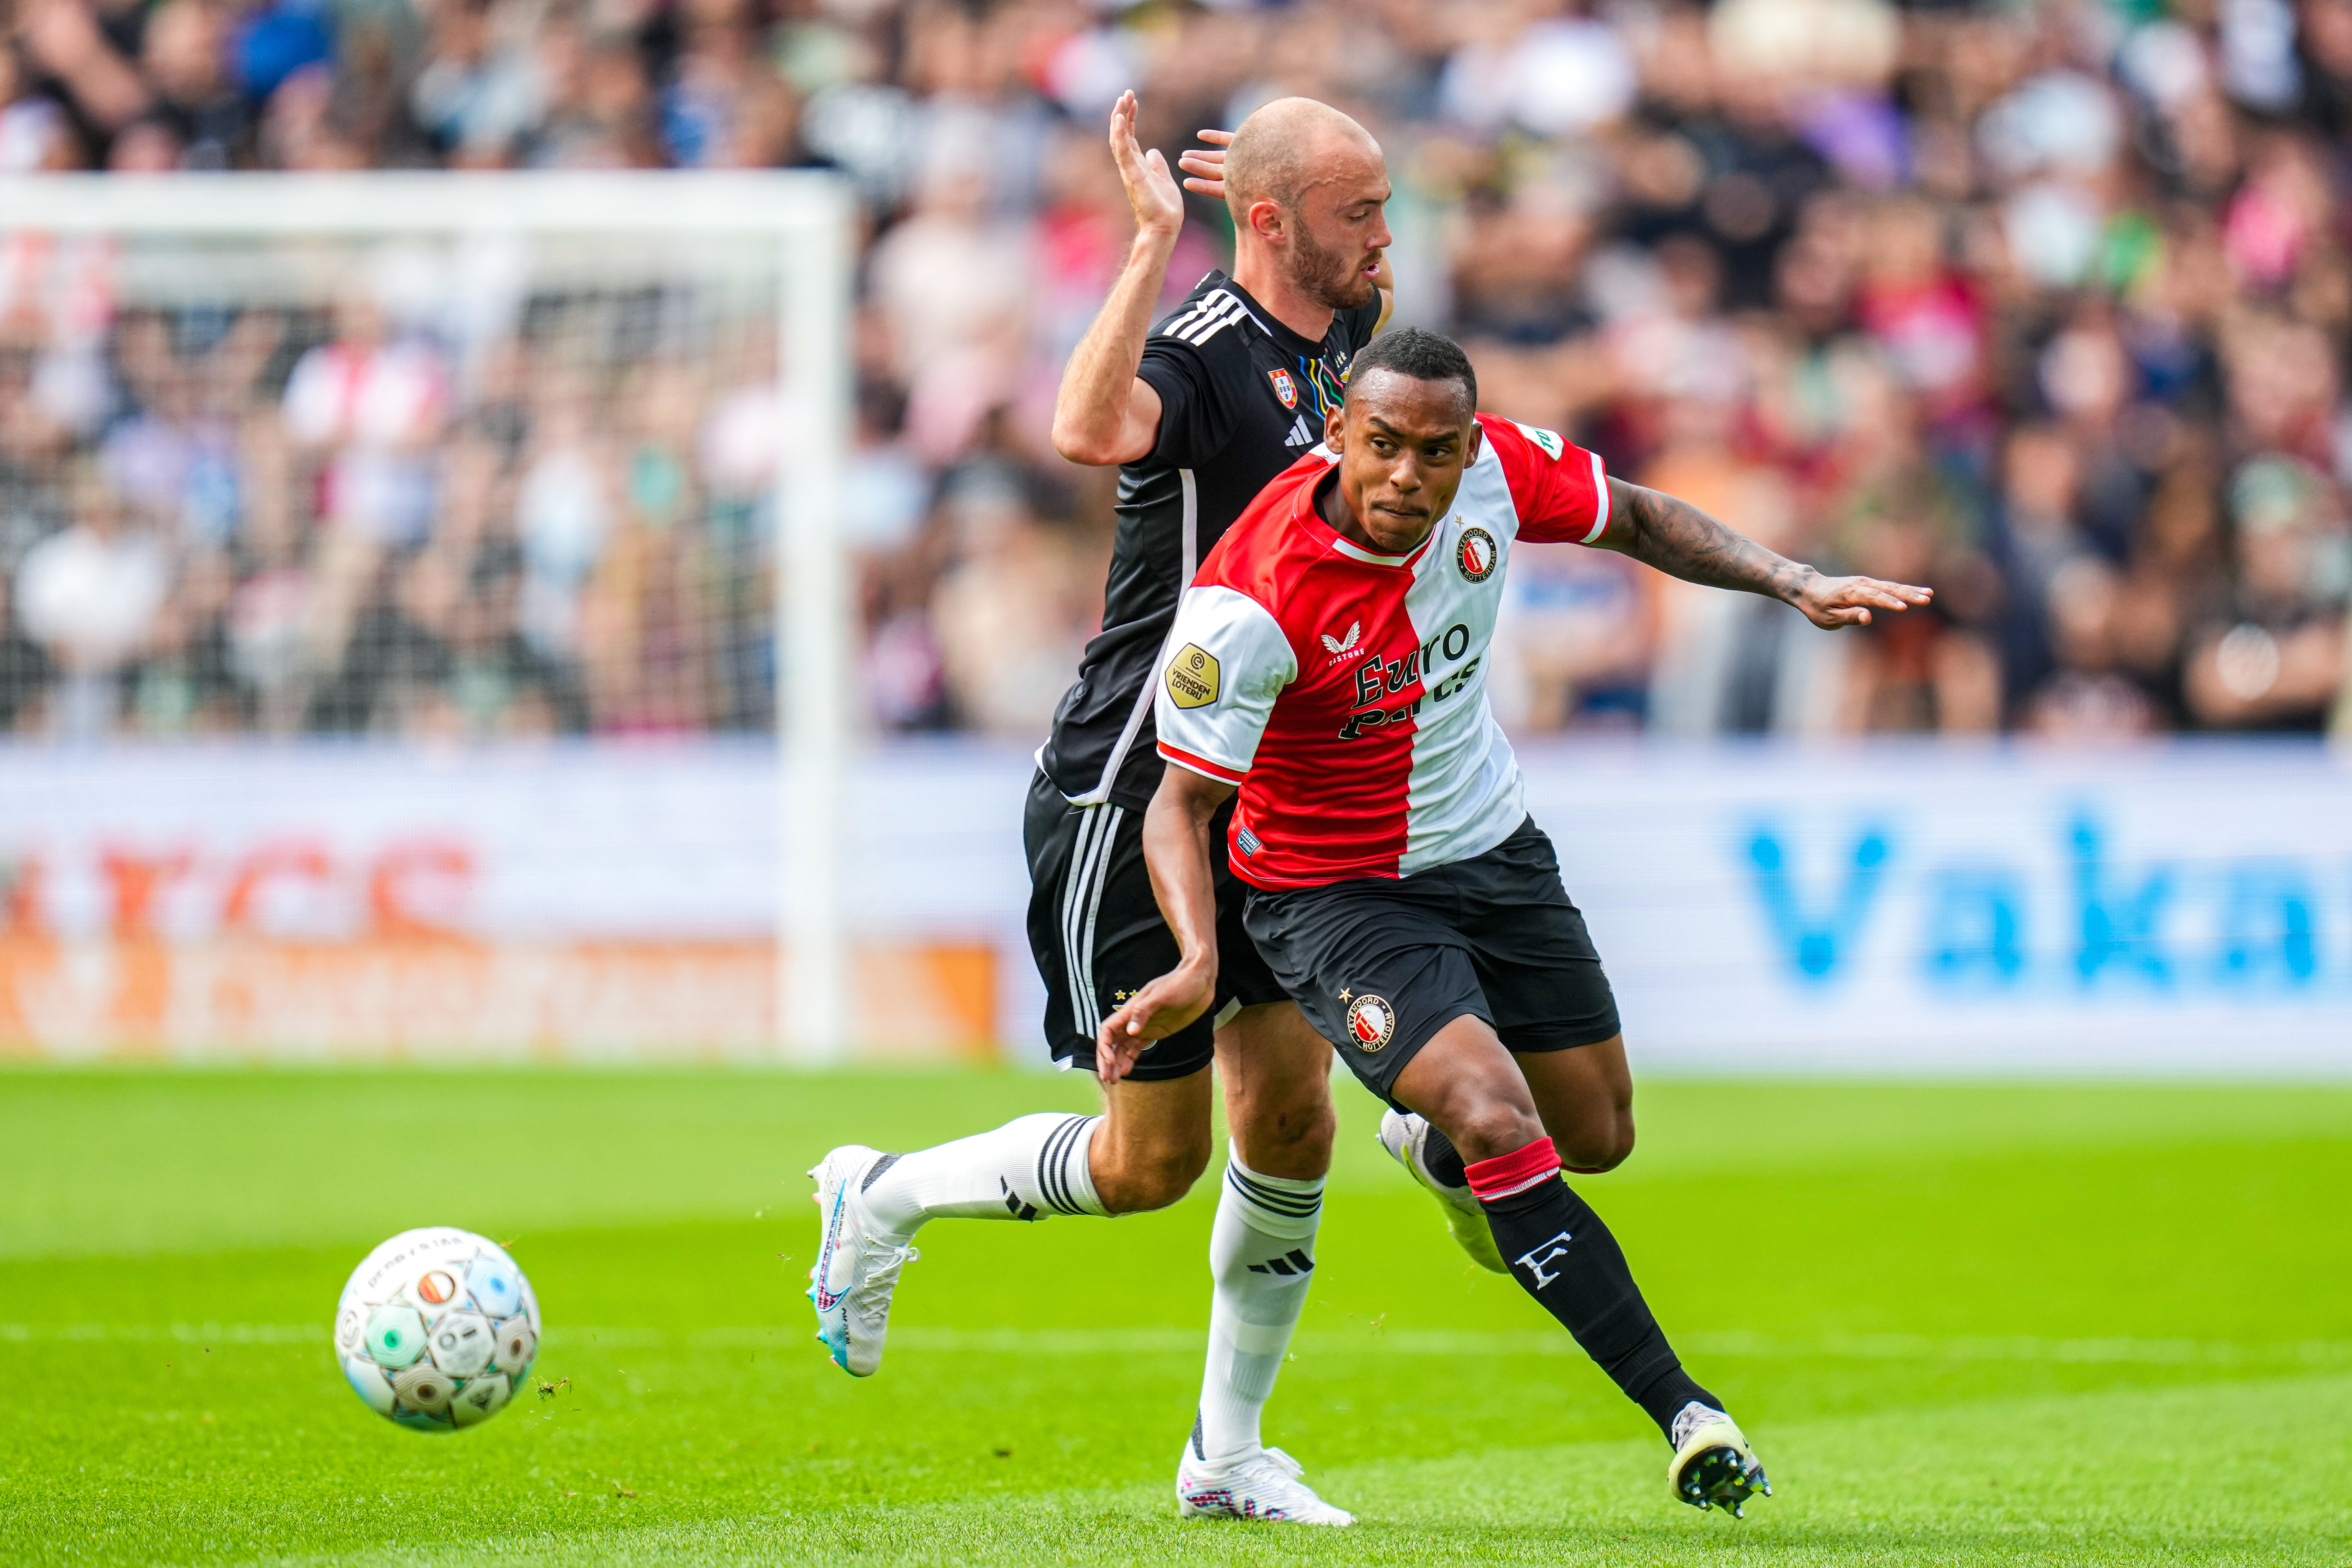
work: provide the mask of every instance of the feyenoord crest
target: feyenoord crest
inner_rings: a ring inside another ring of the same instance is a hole
[[[1494,573],[1499,559],[1499,549],[1494,538],[1486,529],[1474,526],[1464,530],[1457,545],[1457,565],[1465,579],[1472,584],[1483,583]]]
[[[1395,1016],[1389,1004],[1378,995],[1366,994],[1354,998],[1348,1007],[1346,1022],[1352,1041],[1359,1047],[1369,1052],[1377,1052],[1385,1047],[1392,1037],[1395,1026]]]
[[[1266,373],[1274,389],[1286,409],[1295,409],[1297,402],[1297,394],[1295,381],[1286,370],[1276,368]]]

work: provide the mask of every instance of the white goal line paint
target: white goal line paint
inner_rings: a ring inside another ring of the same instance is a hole
[[[1742,1331],[1676,1334],[1677,1346],[1696,1354],[1727,1358],[2168,1365],[2326,1365],[2352,1362],[2352,1341],[2309,1341],[2268,1344],[2179,1339],[1880,1334],[1777,1337]],[[1204,1340],[1201,1331],[1179,1328],[1014,1330],[906,1327],[892,1331],[893,1346],[943,1352],[1059,1356],[1087,1354],[1199,1354]],[[1514,1355],[1580,1356],[1582,1352],[1565,1334],[1541,1331],[1476,1331],[1360,1328],[1302,1330],[1294,1342],[1302,1349],[1338,1353],[1489,1357]],[[329,1337],[324,1324],[218,1323],[128,1324],[0,1322],[0,1344],[83,1342],[252,1345],[324,1344]],[[799,1347],[807,1336],[790,1327],[725,1327],[674,1334],[640,1326],[551,1326],[545,1343],[556,1349],[751,1349]]]

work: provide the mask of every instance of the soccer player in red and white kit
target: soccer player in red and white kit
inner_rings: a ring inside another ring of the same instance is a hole
[[[1861,577],[1830,578],[1775,554],[1675,499],[1607,477],[1599,458],[1549,432],[1478,413],[1473,367],[1450,340],[1410,327],[1387,332],[1358,354],[1320,449],[1275,478],[1208,556],[1179,608],[1155,700],[1159,749],[1168,767],[1146,816],[1143,853],[1181,959],[1104,1022],[1095,1053],[1107,1076],[1205,1010],[1219,993],[1211,822],[1238,790],[1225,850],[1247,893],[1244,926],[1284,988],[1367,1085],[1392,1107],[1381,1141],[1459,1216],[1484,1218],[1465,1245],[1485,1246],[1667,1436],[1670,1489],[1684,1502],[1733,1510],[1766,1484],[1762,1467],[1719,1401],[1687,1374],[1641,1295],[1618,1242],[1564,1180],[1555,1133],[1572,1149],[1631,1103],[1617,1008],[1581,917],[1566,894],[1551,844],[1528,816],[1514,753],[1488,708],[1485,664],[1511,550],[1519,542],[1568,542],[1618,550],[1686,580],[1779,596],[1829,629],[1927,602],[1928,590]]]

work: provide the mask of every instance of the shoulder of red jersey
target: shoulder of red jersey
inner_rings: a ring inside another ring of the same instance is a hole
[[[1299,568],[1326,552],[1312,533],[1291,526],[1301,489],[1311,487],[1330,469],[1335,458],[1320,445],[1271,479],[1213,546],[1194,578],[1194,585],[1229,587],[1272,609],[1278,604],[1283,588]]]
[[[1520,536],[1533,542],[1597,542],[1605,531],[1611,516],[1606,470],[1598,455],[1575,446],[1557,432],[1483,412],[1476,416],[1489,450],[1502,468],[1520,521]]]

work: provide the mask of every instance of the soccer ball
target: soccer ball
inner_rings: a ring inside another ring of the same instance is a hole
[[[539,1306],[528,1280],[502,1247],[482,1237],[453,1227],[426,1227],[403,1232],[377,1247],[353,1271],[342,1291],[333,1328],[334,1352],[350,1384],[369,1407],[401,1426],[422,1431],[447,1432],[485,1422],[525,1386],[542,1330]]]

